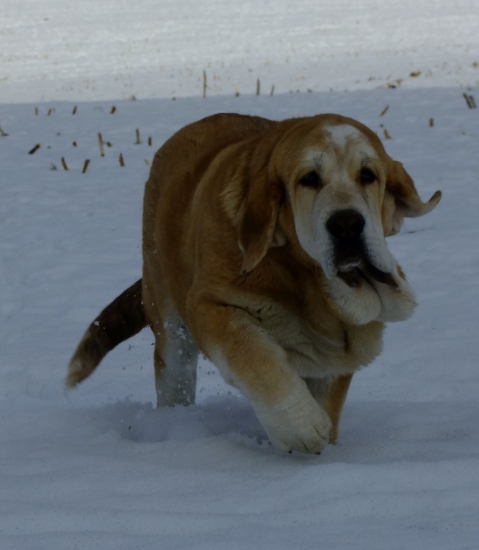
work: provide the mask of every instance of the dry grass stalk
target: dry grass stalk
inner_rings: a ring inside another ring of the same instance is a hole
[[[120,152],[119,159],[119,163],[121,167],[124,167],[125,165],[123,157],[121,153]]]
[[[1,127],[0,125],[0,135],[3,137],[7,137],[8,135],[8,133],[4,132],[2,128]]]
[[[116,106],[112,106],[110,112],[110,114],[114,114],[116,110]]]
[[[136,129],[135,131],[136,135],[136,139],[135,144],[141,144],[140,135],[139,129]]]
[[[203,72],[203,98],[207,97],[206,96],[207,82],[207,77],[205,69]]]
[[[387,139],[392,139],[389,133],[385,127],[384,132],[384,138]]]
[[[389,105],[386,105],[386,106],[380,114],[379,116],[381,117],[385,115],[389,108]]]
[[[468,107],[471,109],[473,109],[477,108],[474,98],[472,95],[468,95],[465,93],[464,92],[463,97],[464,97]]]
[[[102,134],[100,133],[97,134],[98,140],[98,141],[100,152],[101,157],[103,157],[105,156],[103,144]]]
[[[77,106],[75,105],[72,111],[72,115],[75,115],[77,111]]]
[[[41,146],[40,144],[36,144],[29,152],[28,154],[33,155]]]
[[[87,158],[84,163],[83,169],[82,170],[82,174],[86,173],[88,166],[90,162],[89,158],[88,160]]]
[[[65,160],[63,156],[61,159],[61,163],[65,171],[68,171],[69,170]]]

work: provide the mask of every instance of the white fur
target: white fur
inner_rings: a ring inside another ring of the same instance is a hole
[[[285,450],[295,450],[303,452],[318,453],[324,448],[328,441],[331,428],[331,422],[327,414],[312,396],[305,383],[299,376],[295,376],[293,384],[287,397],[278,407],[266,407],[259,403],[252,401],[253,407],[258,418],[265,429],[271,442],[279,448]]]
[[[408,282],[399,275],[396,264],[391,274],[398,287],[396,288],[372,280],[371,283],[374,287],[381,302],[381,312],[377,320],[385,322],[392,322],[406,320],[412,315],[417,305],[414,292]]]
[[[326,139],[331,142],[335,145],[343,149],[351,139],[364,139],[363,134],[359,130],[352,126],[345,124],[340,125],[330,126],[325,126],[324,131],[325,131]]]
[[[328,282],[327,287],[332,301],[336,309],[344,321],[354,325],[364,325],[374,320],[378,320],[382,310],[381,300],[374,288],[368,282],[364,281],[357,287],[351,287],[338,277],[335,277]]]
[[[161,376],[157,376],[155,380],[158,406],[188,405],[195,402],[196,384],[196,372],[198,349],[183,326],[180,319],[164,322],[163,328],[166,341],[162,351],[164,361],[166,365],[161,372]]]

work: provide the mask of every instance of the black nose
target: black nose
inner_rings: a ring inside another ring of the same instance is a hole
[[[346,209],[335,212],[329,219],[326,224],[327,229],[332,236],[338,239],[350,239],[359,237],[362,233],[365,225],[365,219],[360,213],[352,209]]]

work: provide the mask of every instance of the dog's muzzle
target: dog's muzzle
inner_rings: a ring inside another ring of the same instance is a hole
[[[357,267],[367,256],[363,240],[363,233],[365,225],[365,219],[360,213],[352,209],[337,210],[326,222],[326,227],[332,239],[334,248],[335,264],[336,268],[339,272],[346,273]]]
[[[364,216],[359,212],[353,209],[344,209],[334,212],[326,223],[326,228],[332,239],[334,254],[334,263],[338,276],[351,287],[358,287],[363,280],[374,279],[379,282],[395,287],[397,285],[390,273],[383,271],[377,267],[366,244],[364,232],[366,223]]]

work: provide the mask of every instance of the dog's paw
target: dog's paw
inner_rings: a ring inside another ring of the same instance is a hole
[[[286,403],[279,407],[269,408],[255,407],[256,414],[266,431],[271,442],[277,447],[286,451],[297,451],[305,453],[320,453],[329,440],[332,426],[329,416],[307,391],[301,392],[301,396],[295,395],[289,396]]]

